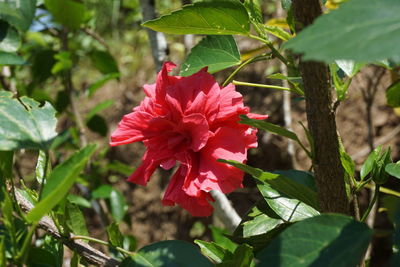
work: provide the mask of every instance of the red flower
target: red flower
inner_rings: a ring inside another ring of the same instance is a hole
[[[243,172],[226,164],[216,161],[220,158],[245,162],[247,157],[247,148],[257,147],[256,129],[238,123],[240,114],[245,114],[251,118],[264,119],[268,117],[249,113],[249,108],[243,105],[242,95],[235,91],[235,87],[231,84],[221,89],[212,76],[204,69],[188,77],[171,76],[167,74],[176,66],[172,63],[167,61],[158,75],[156,84],[143,86],[146,96],[139,106],[134,108],[132,113],[125,115],[111,137],[111,145],[115,146],[139,141],[143,142],[147,149],[142,159],[142,163],[134,173],[129,177],[128,181],[145,186],[158,165],[165,169],[169,169],[180,163],[179,167],[173,176],[165,193],[163,201],[164,205],[173,205],[178,204],[195,216],[210,216],[213,210],[209,202],[213,200],[209,192],[213,190],[218,190],[224,193],[228,193],[242,186]]]

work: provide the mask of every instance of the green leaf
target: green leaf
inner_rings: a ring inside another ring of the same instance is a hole
[[[398,80],[389,87],[386,92],[386,97],[388,105],[395,108],[396,107],[400,107],[400,80]]]
[[[52,66],[51,73],[54,74],[55,74],[71,69],[73,65],[73,63],[71,59],[71,53],[67,51],[63,51],[54,55],[54,59],[56,60],[55,64]]]
[[[205,67],[208,67],[208,72],[212,73],[240,64],[240,54],[235,41],[233,37],[229,35],[216,36],[211,35],[204,38],[194,47],[192,49],[190,53],[182,65],[180,76],[188,76],[196,72]]]
[[[126,176],[127,176],[131,175],[134,171],[134,168],[117,160],[115,160],[107,164],[107,169],[117,172]]]
[[[322,266],[334,266],[353,267],[358,265],[364,254],[369,244],[373,232],[365,224],[354,221],[351,217],[335,214],[324,214],[301,221],[287,228],[274,240],[264,249],[255,256],[260,262],[257,266]]]
[[[3,65],[21,65],[25,64],[25,60],[17,54],[13,53],[4,52],[0,51],[0,66]]]
[[[36,6],[36,0],[8,0],[6,1],[0,2],[0,19],[8,22],[19,30],[22,31],[27,31],[31,24],[35,14]]]
[[[45,0],[45,5],[52,15],[54,20],[71,29],[78,29],[84,21],[85,17],[86,9],[84,4],[80,2],[72,0],[65,0],[61,1],[57,0]]]
[[[47,102],[42,106],[40,107],[39,103],[28,97],[21,97],[20,100],[12,98],[12,93],[6,92],[0,92],[0,125],[2,126],[0,132],[0,150],[32,149],[46,150],[50,147],[51,141],[55,138],[57,134],[55,130],[57,121],[55,117],[55,111],[51,104]]]
[[[252,219],[243,223],[243,237],[250,237],[267,233],[272,230],[285,223],[282,219],[272,218],[265,214],[259,214]]]
[[[93,108],[90,111],[86,116],[86,120],[89,121],[93,116],[106,109],[110,107],[114,104],[114,101],[112,100],[106,100],[102,102],[101,102],[98,104]]]
[[[263,17],[259,0],[245,0],[244,2],[244,6],[245,6],[249,14],[250,19],[253,21],[253,22],[262,24],[263,22]]]
[[[36,222],[38,221],[62,200],[63,200],[70,189],[92,154],[95,152],[96,146],[94,145],[89,145],[77,152],[64,162],[56,167],[49,176],[46,184],[43,189],[42,196],[42,200],[27,214],[26,219],[29,222]]]
[[[120,266],[134,266],[153,267],[176,266],[206,267],[213,265],[206,257],[202,255],[197,247],[190,243],[184,241],[174,240],[167,241],[163,241],[152,244],[144,247],[138,251],[135,255],[131,257],[131,261]]]
[[[92,206],[90,202],[86,199],[80,196],[72,194],[68,194],[67,198],[70,203],[86,208],[91,208]]]
[[[35,171],[36,176],[36,180],[39,184],[43,184],[42,183],[46,177],[44,177],[44,173],[46,172],[48,174],[51,170],[51,163],[49,159],[47,158],[48,156],[46,152],[41,150],[40,149],[39,153]],[[46,165],[47,162],[47,167]]]
[[[393,44],[400,43],[400,27],[398,27],[400,20],[400,2],[397,0],[353,0],[341,4],[339,8],[317,18],[313,24],[302,31],[294,38],[288,41],[285,46],[287,49],[291,49],[296,53],[303,53],[303,59],[323,61],[330,63],[336,60],[352,60],[362,62],[371,62],[400,56],[400,49],[394,48]]]
[[[350,78],[354,77],[360,70],[364,65],[364,64],[355,62],[350,60],[336,60],[335,62],[340,69]]]
[[[104,198],[110,198],[111,194],[111,193],[113,190],[113,188],[109,185],[102,185],[92,191],[92,197],[93,199]]]
[[[391,163],[386,165],[385,167],[385,171],[392,176],[396,178],[400,179],[400,162],[396,163]]]
[[[211,231],[213,241],[225,249],[226,249],[232,252],[237,248],[237,244],[236,244],[229,239],[226,235],[228,234],[228,231],[225,230],[212,225],[209,225],[209,227]]]
[[[319,215],[318,211],[308,205],[301,202],[297,199],[289,198],[281,194],[277,191],[273,189],[268,184],[265,183],[256,185],[263,196],[265,200],[274,212],[280,216],[284,221],[289,222],[293,222],[300,221],[304,219]]]
[[[2,186],[5,185],[5,180],[11,178],[12,178],[13,172],[13,151],[0,151],[0,182]]]
[[[45,249],[32,246],[29,250],[29,252],[27,260],[27,265],[30,266],[40,266],[47,267],[51,266],[58,267],[62,267],[59,265],[57,265],[57,261],[55,255],[51,252]]]
[[[242,119],[238,122],[240,123],[252,126],[256,128],[264,130],[272,133],[277,135],[285,137],[297,142],[306,152],[309,156],[311,154],[310,153],[303,145],[300,140],[295,133],[277,125],[264,121],[255,119],[251,119],[249,118],[245,115],[240,115],[240,119]]]
[[[5,22],[0,20],[0,51],[7,52],[16,52],[21,44],[21,40],[19,34],[16,29],[12,27],[12,26]]]
[[[319,209],[318,199],[317,194],[314,190],[309,187],[295,181],[284,175],[267,172],[264,172],[260,169],[251,167],[242,163],[231,160],[225,160],[219,159],[218,161],[226,163],[240,169],[245,172],[251,175],[259,181],[263,183],[268,183],[275,189],[291,197],[299,200],[304,203],[309,205],[317,210]]]
[[[84,216],[82,212],[77,205],[73,204],[68,201],[66,203],[66,220],[65,222],[68,227],[70,231],[76,235],[80,235],[87,236],[89,235],[87,228],[86,223]]]
[[[156,19],[145,22],[143,26],[147,27],[153,30],[173,34],[206,34],[229,35],[238,34],[245,35],[249,34],[250,28],[248,13],[243,5],[238,1],[212,1],[208,2],[198,2],[194,4],[185,6],[181,9]]]
[[[114,189],[111,191],[110,198],[111,214],[116,221],[118,222],[122,221],[125,215],[128,208],[124,196],[118,191]]]
[[[90,98],[100,87],[101,87],[109,81],[113,79],[117,79],[120,77],[120,73],[108,73],[98,80],[91,84],[87,90],[88,90],[88,94]]]
[[[242,244],[237,247],[237,248],[234,253],[232,259],[222,262],[224,263],[220,266],[227,267],[233,266],[238,267],[247,267],[252,266],[252,262],[254,257],[252,247],[247,244]]]
[[[365,180],[364,179],[373,169],[376,164],[376,160],[378,156],[378,154],[375,150],[371,152],[362,166],[360,172],[360,176],[361,180]]]
[[[119,229],[119,224],[114,222],[108,226],[107,227],[107,232],[109,241],[112,246],[121,247],[123,247],[123,236]]]
[[[90,58],[94,67],[98,69],[101,73],[106,74],[112,74],[119,73],[119,71],[117,63],[113,56],[107,51],[99,50],[93,50],[89,55]]]
[[[279,38],[284,41],[288,41],[288,40],[293,37],[288,32],[281,28],[277,26],[263,25],[265,30],[266,31],[271,34]]]
[[[87,127],[92,131],[97,133],[104,137],[107,135],[108,131],[108,126],[106,121],[104,117],[96,114],[91,117],[91,119],[86,122]]]
[[[229,257],[233,255],[230,251],[222,247],[216,243],[214,242],[208,242],[200,240],[196,240],[193,242],[199,246],[202,253],[204,255],[211,259],[214,263],[221,263],[224,259],[224,258],[228,256]]]

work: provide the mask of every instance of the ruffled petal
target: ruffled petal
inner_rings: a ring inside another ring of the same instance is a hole
[[[173,206],[177,204],[187,210],[191,215],[196,216],[209,216],[213,213],[213,208],[209,202],[213,200],[210,194],[202,191],[197,197],[187,195],[183,189],[183,183],[186,176],[191,175],[189,170],[187,166],[181,165],[173,176],[170,181],[162,202],[166,206]]]

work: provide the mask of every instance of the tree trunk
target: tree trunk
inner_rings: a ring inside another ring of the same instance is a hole
[[[313,163],[317,188],[322,212],[333,212],[347,214],[349,213],[349,202],[345,191],[344,170],[341,163],[339,148],[339,141],[336,128],[335,115],[332,105],[332,90],[328,66],[320,62],[308,61],[306,62],[301,60],[299,65],[303,81],[305,93],[307,118],[310,131],[313,138],[315,147]],[[296,31],[299,32],[302,28],[312,24],[315,18],[322,14],[322,11],[319,0],[293,0],[292,6],[296,23]]]

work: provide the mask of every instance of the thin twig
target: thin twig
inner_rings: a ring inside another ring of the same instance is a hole
[[[211,202],[211,203],[215,209],[215,213],[220,219],[227,229],[228,231],[233,232],[239,224],[241,220],[240,216],[238,215],[236,211],[233,207],[230,202],[227,198],[226,195],[221,192],[216,190],[212,190],[210,193],[216,202]]]
[[[38,227],[45,231],[48,234],[52,236],[61,242],[66,246],[77,253],[86,261],[97,266],[114,267],[119,265],[119,261],[104,254],[98,250],[83,242],[78,240],[73,240],[74,235],[72,233],[70,237],[66,237],[60,234],[55,225],[53,220],[48,217],[49,216],[44,216],[38,223]],[[34,206],[17,191],[16,190],[16,196],[21,209],[28,213]]]

